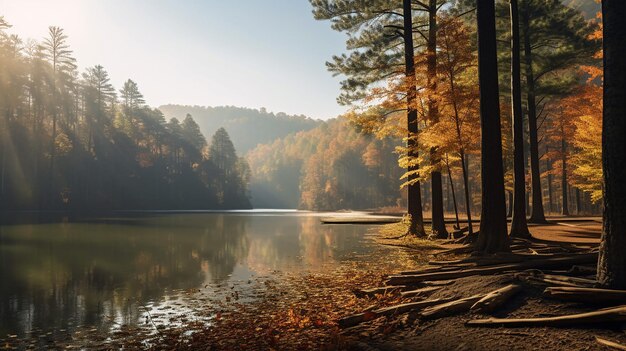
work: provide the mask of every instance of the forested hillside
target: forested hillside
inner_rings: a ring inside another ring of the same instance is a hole
[[[297,208],[313,210],[356,209],[395,205],[401,197],[400,178],[403,172],[397,162],[397,156],[394,151],[401,141],[389,138],[377,139],[372,136],[359,133],[347,119],[342,117],[324,122],[314,129],[295,133],[271,143],[258,146],[246,155],[252,171],[250,188],[252,205],[261,208]]]
[[[167,118],[181,118],[190,113],[197,122],[205,135],[212,135],[218,128],[223,127],[229,132],[236,148],[240,153],[245,153],[259,144],[267,143],[295,132],[309,130],[319,125],[320,121],[312,119],[302,115],[290,115],[280,112],[275,114],[267,111],[263,108],[259,110],[255,109],[230,106],[207,107],[199,106],[166,105],[158,107]]]
[[[0,16],[0,201],[0,210],[31,210],[100,211],[138,209],[175,209],[248,208],[247,189],[247,166],[237,156],[227,133],[221,128],[209,145],[191,114],[167,121],[161,112],[146,105],[137,83],[128,79],[119,91],[114,88],[105,69],[98,64],[79,73],[67,36],[60,27],[50,27],[48,36],[40,42],[24,42],[20,37],[7,33],[10,25]]]

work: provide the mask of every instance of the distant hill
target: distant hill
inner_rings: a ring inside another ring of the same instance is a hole
[[[295,133],[267,144],[259,145],[245,155],[251,170],[251,181],[249,187],[253,208],[294,208],[314,210],[363,209],[397,205],[402,196],[400,176],[405,172],[398,165],[395,149],[402,141],[388,138],[382,140],[359,133],[347,119],[340,117],[323,122],[312,130]]]
[[[601,11],[601,4],[593,0],[563,0],[563,3],[573,8],[580,10],[584,14],[585,18],[590,19],[596,18],[596,14]]]
[[[226,129],[232,140],[239,155],[243,154],[260,144],[269,143],[276,139],[298,132],[313,129],[323,122],[302,115],[290,115],[280,112],[275,114],[267,111],[263,108],[259,110],[255,109],[230,106],[209,107],[199,106],[171,105],[164,105],[159,107],[167,119],[175,117],[182,121],[187,114],[191,114],[200,127],[203,134],[209,139],[221,126]]]

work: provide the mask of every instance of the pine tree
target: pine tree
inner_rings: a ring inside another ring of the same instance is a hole
[[[512,122],[513,128],[512,133],[513,139],[514,183],[512,214],[512,220],[510,234],[513,237],[529,238],[531,236],[527,226],[526,211],[526,198],[524,142],[524,134],[522,108],[520,61],[520,45],[518,0],[510,0],[511,38],[511,80]]]
[[[509,246],[507,232],[506,209],[504,189],[504,174],[502,160],[502,142],[500,122],[497,60],[496,45],[495,10],[494,1],[477,1],[478,47],[478,56],[480,100],[481,134],[481,159],[482,205],[479,236],[476,244],[478,252],[491,253],[508,250]]]
[[[524,41],[523,53],[525,67],[526,101],[528,116],[532,189],[532,204],[530,222],[537,223],[545,222],[541,189],[539,161],[539,141],[538,132],[545,117],[545,108],[551,97],[558,96],[568,93],[577,82],[578,76],[566,69],[593,61],[593,56],[600,42],[590,37],[594,30],[594,24],[585,20],[581,13],[572,8],[568,7],[558,0],[523,0],[520,7],[520,28]]]
[[[599,256],[597,279],[599,284],[604,287],[618,289],[626,288],[626,238],[626,181],[626,166],[626,144],[623,140],[626,136],[626,63],[626,44],[623,40],[626,36],[626,2],[619,0],[602,0],[602,6],[603,26],[604,80],[602,147],[602,160],[604,171],[604,202],[603,225]]]

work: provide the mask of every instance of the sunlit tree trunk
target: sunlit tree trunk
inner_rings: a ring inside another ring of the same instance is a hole
[[[626,288],[626,224],[626,96],[626,24],[626,1],[620,0],[602,0],[603,21],[604,77],[602,146],[603,156],[603,176],[604,180],[603,195],[604,204],[602,237],[600,247],[597,279],[599,284],[605,287],[622,289]]]
[[[527,226],[526,211],[525,165],[524,146],[524,133],[522,109],[521,84],[519,19],[518,4],[518,0],[510,0],[511,34],[511,88],[512,110],[512,127],[514,174],[514,186],[512,210],[512,220],[510,234],[513,237],[529,238],[531,236]]]
[[[446,159],[446,165],[448,174],[452,200],[454,209],[456,223],[456,227],[460,229],[460,223],[459,219],[457,203],[454,186],[450,168],[449,164]],[[446,157],[447,159],[447,154]]]
[[[408,142],[409,156],[416,160],[418,157],[416,138],[418,131],[417,111],[415,106],[416,102],[417,91],[415,85],[415,78],[414,51],[412,31],[413,25],[412,21],[411,0],[403,0],[404,34],[405,72],[408,81],[410,82],[407,94],[407,112]],[[420,183],[417,175],[418,165],[408,167],[409,176],[408,180],[410,183],[407,188],[408,204],[408,213],[411,218],[409,232],[421,236],[425,236],[425,231],[423,221],[423,214]]]
[[[480,229],[477,244],[477,250],[482,253],[494,253],[500,251],[507,251],[509,247],[507,228],[503,165],[502,156],[502,144],[500,118],[495,19],[495,6],[493,0],[477,1],[478,45],[478,54],[481,130],[481,172],[482,194]]]

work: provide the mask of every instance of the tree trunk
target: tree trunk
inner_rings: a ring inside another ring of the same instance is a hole
[[[438,9],[437,0],[429,0],[429,33],[427,45],[427,83],[431,91],[428,98],[428,119],[433,124],[437,123],[439,119],[437,102],[434,96],[437,86],[437,24],[436,17]],[[441,160],[436,148],[431,148],[431,164],[435,166],[435,170],[431,174],[431,222],[433,234],[440,238],[447,238],[448,234],[446,230],[443,207],[443,197],[442,180],[441,171],[437,168],[440,166]]]
[[[511,237],[530,238],[531,236],[527,226],[526,211],[525,167],[524,144],[524,133],[522,109],[521,84],[519,21],[518,0],[510,0],[511,34],[511,88],[512,110],[512,127],[514,174],[513,211],[510,233]]]
[[[463,172],[463,177],[465,197],[466,213],[467,217],[468,229],[468,235],[472,236],[473,232],[471,206],[470,190],[469,179],[466,164],[466,157],[463,151],[461,151],[461,165]]]
[[[582,213],[581,208],[580,190],[581,189],[577,188],[575,190],[576,206],[576,215],[580,215]]]
[[[552,182],[553,184],[552,173],[551,174],[552,166],[551,161],[547,156],[546,158],[546,165],[547,179],[548,201],[548,213],[553,213],[555,212],[554,208],[553,193]],[[547,153],[547,149],[546,147],[546,151]]]
[[[621,289],[626,288],[626,224],[626,143],[624,139],[626,135],[626,59],[626,43],[624,39],[626,35],[626,1],[620,0],[602,0],[603,25],[604,73],[602,152],[604,185],[603,190],[603,228],[600,248],[597,279],[601,286],[608,288]]]
[[[478,54],[480,105],[481,139],[481,172],[482,194],[480,230],[477,242],[477,251],[484,253],[494,253],[500,251],[507,251],[509,247],[507,228],[506,209],[504,187],[504,176],[502,156],[502,144],[500,118],[495,19],[495,6],[494,1],[477,1],[478,45]]]
[[[412,21],[411,0],[403,0],[404,30],[405,72],[407,79],[411,82],[409,91],[407,93],[407,111],[408,141],[409,157],[417,159],[418,156],[416,139],[418,131],[417,111],[415,105],[417,91],[414,85],[415,79],[414,50],[412,32]],[[423,221],[423,216],[420,183],[417,179],[418,166],[409,166],[408,170],[410,173],[407,180],[411,183],[407,188],[408,204],[408,213],[411,218],[409,232],[418,236],[425,236],[425,231]]]
[[[522,22],[524,38],[524,48],[526,71],[527,95],[528,120],[529,126],[529,135],[531,168],[532,190],[532,199],[531,214],[529,222],[534,223],[546,223],[542,200],[541,183],[539,165],[538,136],[535,94],[535,86],[532,64],[532,52],[530,40],[529,15],[528,5],[526,5],[522,18]]]
[[[507,190],[506,195],[508,199],[507,198],[507,203],[508,205],[506,209],[506,218],[513,217],[513,192]]]
[[[567,172],[567,156],[566,152],[567,147],[565,139],[564,130],[562,125],[562,132],[563,132],[561,140],[562,172],[561,176],[562,200],[562,209],[561,213],[565,216],[570,216],[568,205],[568,195]]]
[[[446,161],[447,171],[448,171],[449,181],[451,192],[453,203],[456,222],[456,226],[460,229],[460,225],[458,211],[457,203],[456,198],[453,181],[450,168],[448,163]]]

